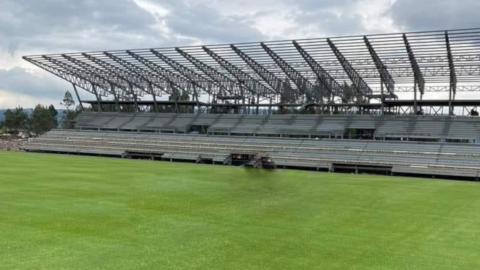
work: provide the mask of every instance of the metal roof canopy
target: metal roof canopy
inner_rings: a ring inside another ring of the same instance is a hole
[[[468,29],[400,33],[291,40],[198,46],[88,52],[26,56],[22,57],[27,61],[97,96],[99,102],[102,97],[113,97],[115,101],[136,100],[145,95],[156,97],[163,94],[177,96],[184,92],[194,97],[207,94],[215,98],[228,94],[235,97],[236,102],[251,103],[252,99],[259,103],[265,102],[316,103],[347,102],[345,85],[349,86],[356,97],[365,99],[378,98],[382,99],[395,97],[395,93],[406,92],[419,92],[420,99],[424,92],[450,91],[449,101],[455,100],[455,94],[460,91],[480,91],[480,28]]]

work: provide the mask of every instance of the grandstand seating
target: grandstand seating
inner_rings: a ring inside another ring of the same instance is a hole
[[[382,116],[342,115],[319,116],[315,115],[256,115],[208,114],[204,115],[182,114],[138,114],[116,113],[101,113],[83,112],[77,119],[77,128],[84,130],[123,131],[176,133],[188,133],[194,125],[206,127],[209,134],[238,135],[290,137],[289,136],[317,137],[330,138],[343,138],[348,129],[374,130],[374,138],[379,139],[432,140],[480,140],[480,118],[456,117]]]
[[[95,131],[54,130],[38,138],[32,139],[21,148],[29,151],[106,155],[126,157],[133,153],[140,153],[145,156],[157,157],[166,160],[181,160],[197,162],[210,161],[217,164],[231,164],[233,154],[249,153],[258,159],[258,156],[269,156],[278,167],[287,167],[317,169],[323,169],[333,171],[345,165],[359,170],[387,168],[387,172],[403,174],[405,173],[425,175],[452,176],[478,178],[480,174],[480,145],[456,143],[354,140],[306,139],[219,136],[146,133]],[[99,122],[118,122],[115,116],[105,117],[101,120],[94,119]],[[182,125],[192,121],[182,119]],[[176,124],[167,124],[167,126],[181,127]]]

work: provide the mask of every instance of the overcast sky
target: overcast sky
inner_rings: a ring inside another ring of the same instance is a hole
[[[38,69],[21,59],[22,55],[85,51],[223,43],[298,38],[304,38],[406,31],[480,27],[478,12],[480,8],[480,0],[289,0],[102,0],[1,0],[0,11],[0,108],[18,106],[31,107],[38,103],[58,105],[65,91],[72,87],[53,75]]]

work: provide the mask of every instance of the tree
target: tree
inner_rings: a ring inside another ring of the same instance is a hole
[[[183,92],[178,92],[169,96],[169,101],[189,101],[190,99],[190,97],[187,91],[181,91]],[[179,112],[182,113],[193,113],[193,107],[189,106],[179,106]]]
[[[9,109],[4,113],[5,118],[4,123],[4,124],[7,129],[11,131],[15,134],[18,134],[19,129],[26,129],[28,125],[28,116],[26,112],[24,111],[22,107],[18,107],[13,110]]]
[[[79,114],[81,110],[77,107],[77,109],[75,110],[68,110],[63,114],[62,121],[61,126],[62,124],[62,129],[74,129],[75,127],[75,120],[76,118]]]
[[[174,100],[181,101],[189,101],[190,99],[190,97],[187,91],[182,91],[181,93],[173,94],[169,96],[169,101],[176,101]]]
[[[6,133],[7,129],[5,125],[4,121],[0,121],[0,134],[2,133]]]
[[[37,105],[34,110],[30,117],[30,130],[37,135],[40,135],[45,133],[51,130],[54,126],[54,120],[52,114],[48,108],[41,105]]]
[[[6,126],[4,121],[0,122],[0,132],[4,134],[7,133],[8,130]]]
[[[75,102],[71,93],[69,92],[71,91],[66,91],[66,92],[63,99],[61,104],[66,107],[67,110],[70,110],[70,107],[75,106]]]
[[[343,87],[344,89],[344,98],[349,102],[347,103],[356,104],[366,103],[366,98],[356,90],[354,85],[350,85],[345,82]]]
[[[53,105],[50,105],[48,108],[48,109],[50,112],[53,118],[53,128],[57,128],[59,124],[58,121],[58,112]]]
[[[344,83],[343,87],[344,91],[344,99],[349,103],[354,103],[356,98],[356,95],[354,87],[350,85],[345,82]]]
[[[180,95],[179,100],[184,101],[189,101],[190,99],[190,97],[187,91],[183,91],[181,94],[181,97]]]
[[[75,127],[75,119],[81,111],[79,107],[75,108],[77,109],[72,110],[71,107],[75,106],[75,102],[72,95],[69,91],[66,91],[66,92],[61,104],[65,106],[67,110],[64,113],[61,120],[61,125],[62,129],[74,129]]]

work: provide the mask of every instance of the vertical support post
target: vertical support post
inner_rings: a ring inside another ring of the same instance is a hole
[[[384,110],[385,100],[384,89],[384,85],[382,81],[381,82],[381,111],[383,116],[384,114]]]
[[[452,103],[453,91],[452,87],[450,87],[449,92],[449,116],[452,116],[453,114],[453,108]]]
[[[392,77],[387,68],[380,58],[372,45],[369,40],[367,36],[364,36],[364,41],[369,51],[371,56],[380,75],[380,79],[381,83],[383,83],[390,95],[392,96],[394,95],[395,87],[395,82]]]
[[[120,112],[119,100],[118,96],[115,91],[115,88],[113,84],[111,84],[111,89],[114,96],[115,101],[116,105],[116,111],[119,112]]]
[[[452,97],[452,101],[455,101],[456,99],[456,89],[453,93]],[[452,103],[452,116],[454,113],[454,106]]]
[[[318,86],[320,91],[319,92],[320,96],[320,100],[321,110],[320,114],[323,114],[324,110],[324,87],[320,82],[319,80],[318,82]],[[315,107],[314,110],[316,110]]]
[[[211,96],[209,93],[208,96],[207,104],[209,104],[206,109],[207,111],[206,113],[208,114],[215,113],[214,106],[211,104],[213,104],[213,100],[215,100],[215,95],[212,101]]]
[[[246,111],[247,111],[246,108],[246,104],[245,97],[246,96],[242,95],[242,103],[243,101],[242,106],[242,114],[245,114],[243,115],[247,114]]]
[[[193,85],[194,91],[194,96],[196,100],[197,106],[197,114],[200,114],[201,109],[199,101],[199,96],[195,85]]]
[[[173,88],[173,97],[175,105],[175,110],[177,114],[181,112],[179,112],[178,100],[179,96],[178,89],[176,89],[174,85],[170,82],[171,88],[172,90]]]
[[[450,79],[449,100],[449,114],[451,117],[454,113],[454,110],[452,102],[455,98],[456,91],[457,85],[457,77],[455,69],[455,65],[450,42],[448,31],[445,32],[445,37],[447,53],[449,62],[450,75]]]
[[[414,113],[416,116],[417,112],[417,84],[418,83],[414,82]]]
[[[100,112],[102,112],[103,111],[101,106],[101,102],[100,102],[101,100],[100,95],[99,97],[98,92],[96,88],[96,85],[92,83],[92,88],[95,94],[97,100],[98,110]]]
[[[156,113],[159,113],[159,110],[156,98],[156,95],[153,89],[152,83],[149,83],[149,89],[151,93],[153,99],[154,107]]]
[[[78,93],[78,91],[75,84],[72,84],[77,98],[78,99],[81,110],[82,111],[84,111],[84,109],[82,101]]]
[[[178,96],[176,96],[174,97],[175,107],[175,111],[177,114],[180,113],[178,102]]]
[[[133,86],[130,82],[129,84],[129,89],[133,96],[134,102],[136,109],[137,112],[140,112],[141,111],[139,105],[138,107],[137,96],[134,91]]]
[[[422,100],[423,99],[423,95],[425,91],[425,80],[419,66],[414,54],[407,37],[406,34],[403,34],[404,43],[406,48],[407,53],[409,57],[411,66],[414,74],[414,82],[415,86],[414,89],[415,107],[414,105],[415,115],[417,112],[417,84],[418,86],[421,94],[420,99]]]

